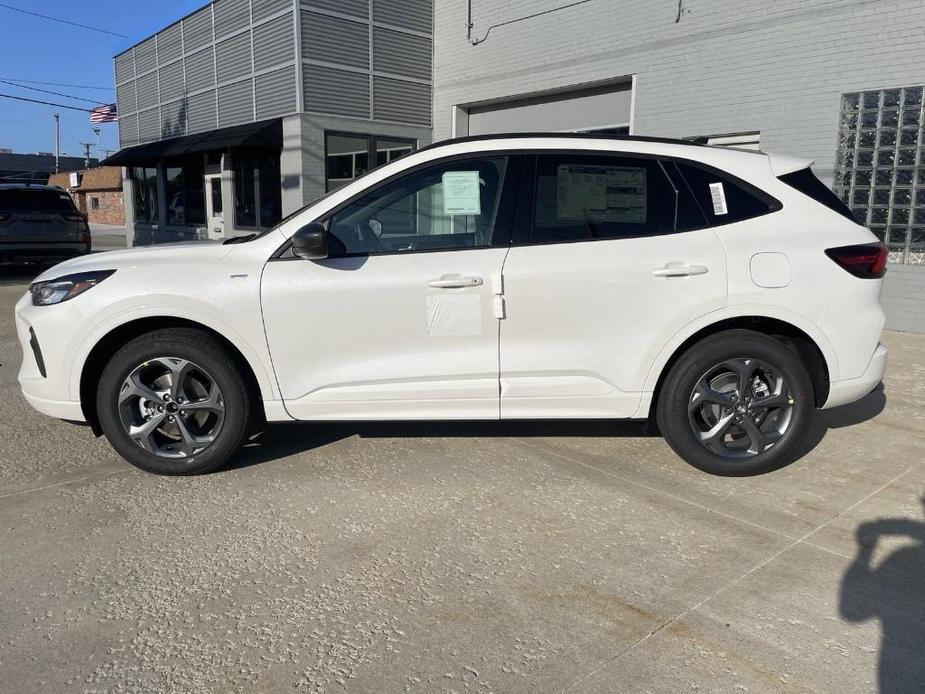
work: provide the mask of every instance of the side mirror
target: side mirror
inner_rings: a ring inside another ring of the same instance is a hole
[[[298,230],[291,239],[293,253],[300,258],[307,260],[320,260],[328,257],[327,232],[323,224],[315,221]]]

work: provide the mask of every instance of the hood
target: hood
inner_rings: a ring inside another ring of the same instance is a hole
[[[190,241],[137,247],[89,254],[65,261],[45,270],[33,282],[52,280],[67,275],[96,270],[127,269],[140,266],[167,265],[179,262],[183,263],[216,261],[228,254],[235,246],[228,246],[216,241]]]

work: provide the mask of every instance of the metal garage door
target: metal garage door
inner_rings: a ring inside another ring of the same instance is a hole
[[[631,118],[632,87],[630,82],[578,91],[563,92],[478,106],[471,106],[468,110],[468,135],[478,135],[514,132],[548,132],[571,131],[612,130],[629,126]],[[458,127],[457,135],[464,134]]]

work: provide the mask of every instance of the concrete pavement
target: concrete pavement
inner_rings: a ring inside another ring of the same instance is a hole
[[[76,691],[103,692],[489,692],[746,691],[895,692],[925,690],[925,617],[921,590],[925,573],[925,464],[925,335],[887,333],[891,359],[885,389],[850,407],[819,415],[813,452],[784,470],[754,479],[707,477],[676,458],[660,438],[644,435],[639,425],[613,423],[277,425],[250,445],[233,468],[192,479],[159,478],[130,468],[86,428],[46,419],[27,408],[14,381],[19,361],[10,312],[28,277],[0,276],[0,587],[0,689],[12,692]]]

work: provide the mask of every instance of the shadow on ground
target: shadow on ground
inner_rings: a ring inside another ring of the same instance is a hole
[[[236,469],[273,460],[316,448],[353,436],[364,438],[419,438],[562,437],[600,437],[605,438],[658,437],[658,431],[654,424],[642,421],[584,420],[530,420],[525,421],[421,422],[293,423],[270,424],[265,431],[249,443],[238,456],[235,462],[222,470]],[[834,409],[817,412],[805,445],[798,451],[797,460],[807,454],[823,440],[828,430],[855,425],[874,418],[884,409],[886,401],[882,386],[878,388],[860,401]]]
[[[855,623],[878,618],[882,631],[878,669],[878,683],[881,694],[925,691],[925,586],[925,523],[907,518],[881,518],[858,526],[856,532],[857,554],[842,578],[839,608],[842,617]],[[905,538],[909,542],[892,552],[875,566],[872,557],[879,540],[890,536]],[[921,500],[925,508],[925,496]]]

